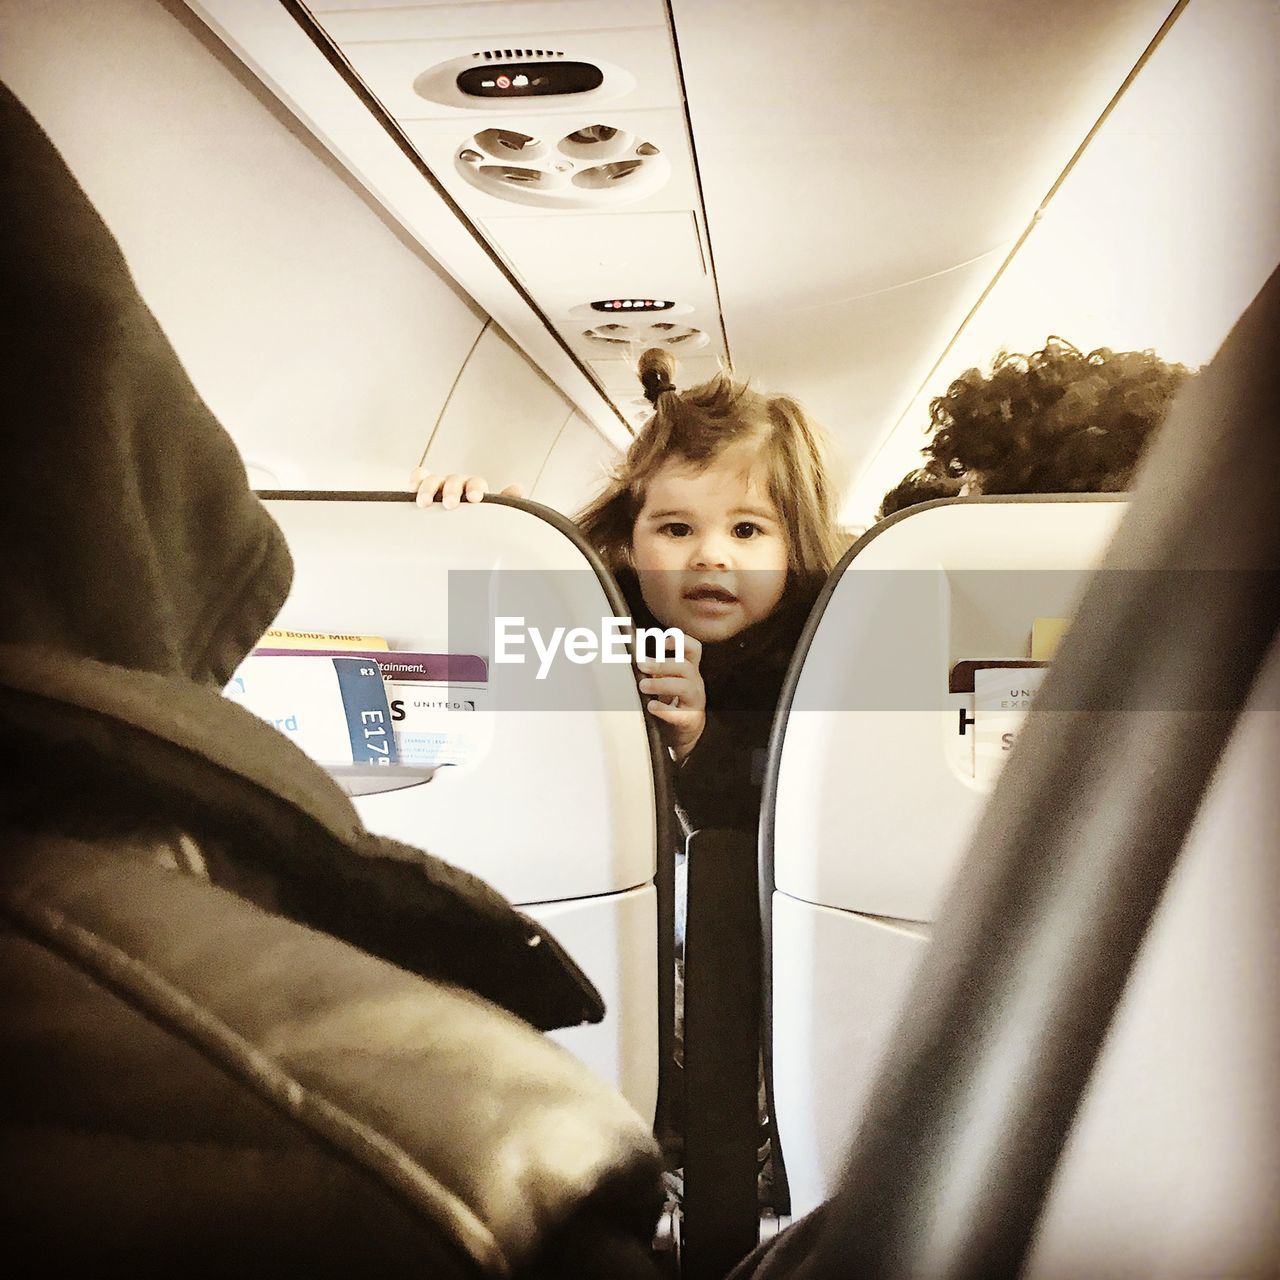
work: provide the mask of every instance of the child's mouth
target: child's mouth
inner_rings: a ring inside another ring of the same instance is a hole
[[[710,584],[701,584],[690,589],[684,593],[684,600],[697,604],[712,604],[731,605],[737,603],[737,597],[726,588]]]

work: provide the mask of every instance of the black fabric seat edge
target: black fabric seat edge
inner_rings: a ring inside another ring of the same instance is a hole
[[[683,1069],[685,1100],[683,1225],[681,1259],[683,1280],[717,1280],[755,1247],[758,1237],[757,1151],[759,1144],[758,1084],[761,1000],[761,935],[758,899],[754,882],[755,844],[748,832],[705,829],[689,837],[685,947]]]

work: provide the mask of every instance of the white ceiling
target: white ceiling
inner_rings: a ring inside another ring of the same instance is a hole
[[[899,413],[1167,15],[1173,0],[1023,0],[983,4],[920,0],[904,3],[742,0],[728,8],[708,0],[672,0],[726,329],[735,364],[772,388],[793,390],[840,438],[855,470]]]
[[[492,261],[480,272],[403,199],[395,213],[615,445],[645,416],[624,350],[585,338],[584,303],[611,297],[669,298],[681,305],[671,319],[705,332],[708,345],[682,364],[681,382],[700,379],[728,355],[739,375],[801,399],[836,435],[853,475],[867,470],[1029,228],[1038,222],[1046,199],[1173,11],[1186,15],[1169,0],[1002,0],[957,5],[953,0],[669,0],[312,0],[309,8],[339,68],[377,101],[332,124],[334,98],[353,93],[311,43],[282,43],[266,28],[286,11],[262,0],[188,0],[373,190],[432,184],[418,172],[378,178],[373,153],[388,139],[379,104],[446,194],[432,193],[436,214],[475,230],[511,276],[495,283]],[[658,145],[670,167],[670,180],[610,203],[542,206],[488,194],[466,180],[459,154],[477,132],[493,128],[518,131],[546,144],[545,170],[561,158],[558,140],[588,124],[611,125]],[[417,93],[414,79],[444,61],[507,48],[547,48],[607,65],[610,77],[597,95],[462,105]],[[1222,26],[1268,7],[1263,0],[1190,0]],[[1128,127],[1154,129],[1148,117]]]

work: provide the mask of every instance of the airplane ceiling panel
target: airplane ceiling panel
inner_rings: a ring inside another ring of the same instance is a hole
[[[562,221],[545,219],[491,219],[483,225],[514,270],[536,290],[541,282],[553,287],[557,296],[572,299],[572,307],[595,300],[611,300],[619,296],[619,283],[650,282],[637,296],[691,303],[705,296],[703,252],[695,220],[690,211],[637,214],[580,215],[571,219],[572,248],[565,246],[566,226]],[[570,336],[582,329],[575,318],[556,309],[548,313]],[[715,325],[715,315],[699,314],[702,325]]]
[[[663,4],[556,5],[470,5],[443,20],[440,8],[373,10],[319,15],[322,26],[397,122],[428,167],[534,296],[541,311],[578,358],[628,360],[647,343],[725,354],[713,281],[708,281],[696,177],[683,110],[683,98]],[[604,82],[588,92],[505,98],[495,86],[561,66],[559,57],[596,62]],[[592,303],[629,296],[667,299],[674,314],[638,326],[634,317],[590,314]],[[479,79],[466,82],[489,93],[466,102],[457,90],[474,66]],[[644,417],[634,402],[618,406],[629,421]],[[589,14],[593,29],[577,30],[567,24]]]
[[[320,110],[299,112],[366,183],[377,147],[390,144],[415,157],[424,196],[489,255],[479,267],[453,248],[438,258],[605,435],[621,443],[601,414],[603,403],[632,426],[642,417],[622,368],[636,348],[660,335],[684,357],[733,359],[738,375],[799,398],[836,432],[855,475],[874,456],[1037,219],[1044,202],[1165,24],[1175,0],[1128,0],[1065,6],[1053,0],[975,6],[928,0],[905,5],[739,0],[732,7],[696,0],[487,0],[475,3],[320,0],[288,12],[341,77],[379,139],[357,140],[353,123],[315,124]],[[610,299],[671,302],[658,330],[649,314],[593,317],[590,306]],[[292,73],[293,53],[267,67],[249,32],[232,42],[270,83]],[[406,221],[430,251],[446,233],[413,212]],[[388,207],[404,218],[406,172],[372,190],[402,192]],[[200,10],[241,13],[234,0],[187,0]],[[497,264],[507,271],[507,303],[486,276]]]
[[[727,337],[740,372],[797,395],[839,434],[852,463],[860,464],[918,390],[918,379],[980,296],[1063,169],[1168,16],[1174,0],[1120,0],[1105,4],[1061,4],[1056,0],[980,5],[924,0],[905,5],[813,3],[797,21],[797,6],[770,0],[740,0],[731,12],[738,39],[725,40],[726,10],[699,0],[671,0]]]
[[[652,272],[666,287],[655,292],[672,293],[671,281],[701,278],[705,272],[704,258],[696,221],[689,211],[634,214],[578,215],[571,220],[572,248],[568,252],[565,241],[568,220],[553,222],[547,219],[490,219],[484,224],[511,263],[524,279],[533,281],[557,268],[563,269],[560,288],[608,297],[615,292],[610,281],[642,278],[655,264],[658,269]]]
[[[80,3],[0,3],[0,75],[46,130],[122,248],[131,274],[198,391],[234,439],[259,483],[288,488],[400,488],[487,317],[460,288],[402,236],[393,233],[363,191],[341,177],[327,158],[261,93],[249,92],[230,59],[214,56],[211,37],[193,17],[150,0],[86,0]],[[559,427],[568,407],[534,405]]]
[[[566,422],[528,496],[569,515],[592,499],[602,489],[609,468],[616,459],[616,454],[576,414]]]
[[[1229,5],[1192,1],[1179,15],[1037,218],[1025,241],[988,290],[980,307],[944,350],[895,429],[845,498],[850,522],[866,522],[884,494],[919,458],[929,399],[967,368],[986,364],[998,347],[1025,352],[1037,349],[1049,333],[1062,335],[1083,349],[1150,349],[1195,368],[1211,357],[1280,261],[1280,155],[1275,122],[1280,119],[1280,7],[1272,0],[1233,0]]]
[[[530,491],[571,411],[557,390],[534,371],[499,330],[490,326],[478,341],[429,439],[429,422],[423,422],[424,465],[447,473],[484,474],[500,485],[517,482]],[[507,469],[500,476],[492,472],[495,458]]]
[[[187,0],[188,5],[231,49],[511,337],[610,443],[621,447],[630,436],[626,419],[594,380],[586,366],[528,288],[510,271],[508,255],[450,196],[431,167],[416,153],[402,126],[352,68],[350,61],[301,6],[233,0]],[[413,90],[413,76],[408,91],[426,112],[445,110],[472,135],[503,126],[503,104],[488,104],[482,112],[430,105]],[[672,87],[675,65],[663,26],[661,62],[666,83],[648,101],[680,101]],[[396,45],[428,46],[439,54],[447,41],[356,42],[354,48],[394,53]],[[495,57],[498,41],[486,32],[484,40],[455,42],[448,52],[480,53],[480,64],[487,44]],[[481,6],[489,16],[509,8],[511,26],[535,14],[528,5]],[[634,166],[605,174],[605,185],[623,184]],[[565,236],[559,250],[564,261],[574,258],[574,240]],[[579,184],[588,189],[601,175],[585,174]],[[583,13],[582,6],[567,0],[566,13]],[[524,48],[503,37],[501,50]],[[436,6],[389,6],[428,12]],[[625,77],[617,82],[631,92],[637,85]],[[697,219],[701,208],[692,208],[685,215]]]
[[[753,377],[766,388],[795,395],[837,439],[843,457],[854,475],[866,464],[887,424],[893,424],[903,406],[904,388],[915,391],[999,265],[1003,254],[1003,250],[907,287],[820,303],[810,307],[778,307],[766,338],[755,329],[735,328],[734,349],[740,375]],[[924,445],[928,415],[906,428]]]
[[[453,0],[316,0],[307,7],[324,18],[325,25],[337,39],[400,39],[423,35],[424,23],[429,24],[428,36],[507,36],[513,29],[535,29],[541,32],[569,30],[599,30],[664,24],[666,18],[664,0],[514,0],[473,0],[469,4]]]
[[[697,176],[684,111],[682,86],[665,4],[658,0],[609,0],[515,3],[311,6],[314,39],[329,41],[348,78],[377,100],[371,114],[412,148],[465,221],[518,280],[535,312],[516,324],[507,313],[499,322],[537,359],[529,333],[548,325],[588,377],[591,359],[627,361],[646,343],[726,357],[714,280],[710,277]],[[611,299],[665,300],[671,313],[638,325],[633,317],[591,313]],[[338,153],[359,166],[362,147],[344,128],[328,140]],[[627,423],[641,417],[636,405],[613,405]]]

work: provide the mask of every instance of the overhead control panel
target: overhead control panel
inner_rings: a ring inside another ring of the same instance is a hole
[[[601,69],[589,63],[567,61],[560,63],[543,62],[506,64],[469,68],[458,75],[456,82],[458,88],[465,96],[488,98],[510,98],[585,93],[600,87],[604,79]]]
[[[492,289],[472,288],[465,272],[455,277],[564,390],[585,376],[633,431],[644,420],[649,406],[638,402],[634,358],[643,346],[661,345],[680,355],[677,386],[702,382],[727,359],[709,242],[685,111],[684,90],[664,0],[542,0],[537,4],[496,0],[481,5],[313,0],[301,16],[290,10],[326,67],[311,79],[267,30],[274,7],[244,7],[236,0],[187,0],[201,12],[217,11],[218,27],[241,54],[253,52],[267,84],[288,86],[287,100],[313,126],[338,114],[333,73],[345,80],[380,135],[367,138],[346,116],[328,140],[335,151],[431,249],[439,234],[409,210],[438,198],[430,188],[418,197],[401,175],[385,172],[387,131],[422,163],[423,181],[449,196],[451,217],[466,224],[471,246],[483,245],[516,285],[525,312],[492,302]],[[563,345],[546,359],[549,332]]]
[[[636,78],[611,62],[576,57],[561,50],[518,48],[480,50],[427,69],[413,80],[413,90],[423,99],[443,106],[464,107],[478,105],[490,110],[512,103],[517,107],[528,105],[528,99],[576,97],[598,102],[622,97],[634,88]]]

